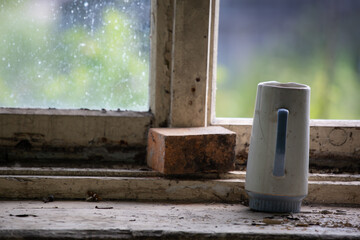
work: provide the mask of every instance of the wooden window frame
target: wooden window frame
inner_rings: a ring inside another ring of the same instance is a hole
[[[90,110],[32,109],[0,108],[0,158],[7,163],[14,164],[21,162],[21,166],[25,163],[30,166],[34,164],[32,160],[41,160],[48,161],[47,165],[64,160],[67,165],[79,159],[79,167],[88,166],[89,162],[132,163],[145,164],[145,157],[147,132],[150,127],[191,127],[207,125],[207,111],[208,71],[209,64],[208,55],[210,48],[210,12],[212,1],[169,0],[151,0],[151,44],[149,98],[150,112]]]
[[[20,167],[0,168],[0,194],[2,198],[38,199],[49,194],[55,194],[57,198],[70,199],[84,199],[88,190],[99,193],[103,199],[144,200],[202,202],[210,201],[231,202],[245,202],[247,197],[244,188],[246,172],[237,171],[219,175],[215,174],[199,175],[199,179],[173,179],[163,178],[161,174],[153,171],[114,169],[91,169],[85,168],[90,156],[96,161],[109,161],[135,164],[133,159],[139,159],[139,164],[145,164],[147,130],[151,127],[191,127],[222,126],[237,133],[236,160],[239,166],[244,165],[247,155],[251,131],[252,119],[227,119],[215,118],[216,64],[216,54],[219,5],[219,0],[152,0],[151,29],[150,112],[128,112],[40,109],[0,109],[0,150],[0,154],[12,154],[16,157],[25,159],[42,156],[37,154],[48,154],[48,158],[65,158],[69,164],[78,157],[82,161],[78,168],[27,168]],[[310,135],[310,157],[314,159],[313,164],[325,165],[335,169],[342,164],[345,168],[358,167],[360,156],[360,121],[338,121],[312,120]],[[360,176],[353,174],[309,174],[309,194],[305,201],[312,203],[325,203],[358,204],[360,197]]]
[[[165,55],[163,51],[171,41],[172,24],[165,28],[162,24],[172,23],[172,1],[152,1],[151,16],[151,50],[150,69],[151,73],[149,85],[150,87],[149,112],[92,110],[38,109],[0,108],[0,160],[11,165],[32,166],[32,160],[40,160],[40,166],[43,162],[47,166],[56,166],[60,163],[71,166],[83,167],[90,166],[89,162],[94,163],[108,163],[112,165],[120,163],[145,164],[147,131],[150,127],[161,126],[167,126],[168,110],[170,106],[168,90],[166,90],[170,84],[170,69],[161,69],[165,60],[171,56]],[[96,166],[109,166],[100,164]],[[162,91],[157,91],[163,86]]]
[[[360,151],[360,120],[328,120],[314,119],[310,121],[310,166],[317,168],[330,170],[330,172],[334,170],[355,171],[359,171]],[[217,46],[218,42],[217,31],[218,33],[219,11],[219,0],[213,0],[212,20],[211,31],[211,44],[209,74],[208,110],[208,119],[209,125],[218,126],[222,126],[231,130],[237,133],[236,159],[236,163],[243,169],[245,165],[249,148],[252,123],[252,118],[216,118],[215,111],[216,83]]]
[[[237,145],[236,149],[237,163],[243,166],[247,157],[252,121],[251,119],[215,118],[215,109],[217,46],[217,38],[219,14],[219,0],[192,1],[188,0],[151,0],[151,47],[149,97],[150,112],[131,112],[45,109],[18,109],[0,108],[0,158],[29,159],[47,158],[72,160],[77,158],[83,160],[91,159],[95,160],[144,163],[147,132],[150,127],[187,127],[222,126],[237,133]],[[360,120],[311,120],[310,139],[310,157],[315,165],[350,168],[357,168],[360,157]]]

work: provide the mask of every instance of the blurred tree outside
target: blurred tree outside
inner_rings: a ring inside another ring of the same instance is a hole
[[[67,109],[81,108],[96,109],[113,109],[144,111],[148,111],[149,58],[150,46],[149,34],[150,28],[150,1],[106,0],[17,0],[0,0],[0,107],[60,108]]]
[[[310,114],[312,119],[360,119],[360,29],[358,25],[360,21],[360,1],[352,0],[337,1],[333,0],[322,1],[316,0],[224,0],[220,2],[220,13],[218,57],[216,102],[216,117],[252,117],[254,108],[257,86],[259,82],[269,81],[288,82],[297,82],[309,85],[311,89],[311,110]]]

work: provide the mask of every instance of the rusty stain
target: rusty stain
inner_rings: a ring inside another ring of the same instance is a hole
[[[187,103],[190,105],[194,104],[193,103],[191,100]]]
[[[200,80],[200,77],[197,77],[196,80],[196,82],[200,82],[201,78]]]
[[[340,146],[344,144],[347,140],[348,136],[346,131],[342,128],[336,128],[332,129],[328,136],[330,144],[332,144],[334,146]]]
[[[194,93],[196,90],[195,86],[194,88],[193,86],[191,89],[191,93],[192,91]]]

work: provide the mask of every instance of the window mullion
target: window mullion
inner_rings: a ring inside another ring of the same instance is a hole
[[[217,65],[217,55],[218,37],[219,13],[219,0],[213,0],[211,8],[211,25],[210,32],[209,37],[210,35],[209,56],[209,79],[208,84],[209,84],[208,88],[207,111],[207,125],[211,125],[215,119],[215,113],[216,91],[216,87]]]
[[[176,0],[174,4],[174,24],[172,54],[173,54],[171,82],[171,98],[170,123],[172,127],[202,127],[207,125],[207,90],[209,54],[209,39],[211,4],[211,0],[206,1],[180,0]]]
[[[173,16],[174,12],[174,0],[152,0],[151,5],[151,47],[150,76],[150,109],[154,116],[154,121],[152,126],[157,127],[167,127],[169,122],[170,102],[170,88],[171,66],[172,56],[171,54],[172,48]]]

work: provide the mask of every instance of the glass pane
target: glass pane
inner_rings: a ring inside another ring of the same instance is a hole
[[[356,0],[245,0],[222,0],[220,4],[220,11],[217,80],[216,111],[216,117],[253,117],[257,84],[264,81],[297,82],[309,85],[311,89],[311,119],[360,119],[360,13],[360,1]]]
[[[0,0],[0,107],[29,107],[74,109],[74,108],[135,110],[148,111],[149,54],[150,44],[149,36],[150,28],[150,1],[137,0]]]

